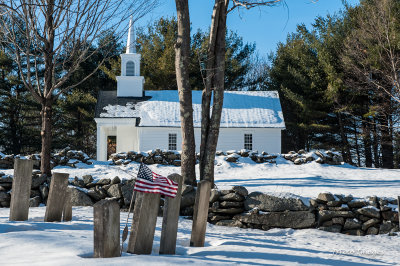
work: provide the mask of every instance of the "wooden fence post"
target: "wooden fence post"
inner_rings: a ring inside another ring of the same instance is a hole
[[[127,252],[137,254],[151,254],[157,218],[158,210],[159,210],[160,194],[137,192],[136,195],[134,210],[132,223]]]
[[[166,197],[164,206],[163,217],[162,229],[160,243],[160,247],[159,254],[175,254],[178,225],[179,217],[182,184],[183,178],[179,174],[174,174],[167,177],[169,178],[177,183],[178,183],[178,189],[175,198]]]
[[[94,258],[100,258],[119,257],[121,253],[120,252],[120,209],[119,205],[116,200],[102,200],[94,204],[93,208],[94,214],[93,213],[94,229]]]
[[[14,162],[14,175],[13,179],[12,188],[9,221],[23,221],[28,220],[29,210],[29,203],[31,188],[32,179],[33,161],[31,160],[23,160],[16,158]]]
[[[71,221],[72,219],[72,210],[71,193],[71,188],[67,187],[65,198],[65,201],[62,215],[63,219],[63,221]]]
[[[44,221],[47,222],[61,222],[62,214],[64,207],[66,192],[68,184],[68,180],[69,174],[63,173],[53,173],[47,203]]]
[[[198,183],[195,201],[193,219],[192,230],[191,235],[190,246],[199,247],[203,247],[205,242],[205,237],[207,222],[208,215],[209,203],[211,188],[211,182],[207,180],[203,180]]]

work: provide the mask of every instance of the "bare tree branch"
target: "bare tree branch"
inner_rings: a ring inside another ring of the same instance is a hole
[[[52,105],[61,94],[80,85],[96,72],[106,60],[110,51],[102,52],[105,56],[99,66],[83,79],[72,84],[65,85],[79,68],[81,64],[105,47],[98,46],[97,42],[104,31],[112,30],[119,40],[124,34],[128,25],[127,20],[131,15],[135,21],[148,13],[158,4],[158,0],[12,0],[0,0],[0,29],[7,41],[11,45],[22,81],[33,96],[42,106],[42,146],[41,169],[43,174],[50,174],[50,159],[52,124]],[[108,49],[115,49],[111,45]]]

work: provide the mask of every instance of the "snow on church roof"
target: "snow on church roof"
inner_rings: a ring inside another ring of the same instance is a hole
[[[226,91],[224,94],[224,102],[221,121],[221,127],[252,128],[285,128],[283,116],[278,93],[275,91]],[[158,127],[180,127],[180,112],[178,91],[171,91],[145,91],[147,99],[131,98],[123,98],[116,102],[121,104],[111,104],[103,105],[97,117],[106,118],[140,117],[140,122],[139,126]],[[193,105],[194,127],[201,127],[201,91],[193,91]]]

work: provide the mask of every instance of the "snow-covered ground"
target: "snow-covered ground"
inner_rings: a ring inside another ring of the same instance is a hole
[[[30,208],[30,219],[26,222],[8,222],[9,209],[0,209],[0,252],[1,264],[14,265],[190,265],[214,265],[218,264],[229,265],[237,264],[254,265],[297,265],[301,264],[318,265],[396,265],[400,260],[400,238],[383,235],[359,237],[325,232],[314,229],[303,230],[283,229],[273,229],[268,231],[223,227],[208,224],[205,247],[201,248],[189,247],[191,225],[191,221],[182,218],[179,222],[179,228],[177,244],[177,255],[158,255],[162,220],[158,217],[152,255],[133,255],[125,252],[121,258],[93,259],[93,209],[89,207],[78,207],[73,209],[73,221],[61,223],[43,223],[45,207]],[[121,213],[121,232],[125,225],[126,213]]]
[[[318,265],[394,265],[400,263],[400,238],[383,235],[358,237],[326,232],[312,229],[303,230],[277,229],[266,231],[215,226],[208,224],[205,248],[189,248],[191,221],[181,218],[179,225],[177,256],[159,256],[158,252],[162,218],[158,218],[152,256],[124,254],[121,258],[101,259],[93,259],[93,209],[89,207],[78,207],[73,209],[73,221],[62,223],[43,223],[45,207],[30,208],[29,222],[8,222],[9,208],[0,208],[0,264],[29,265],[169,265],[183,264],[208,265],[220,264],[283,265],[305,264]],[[400,193],[400,170],[391,170],[356,168],[348,165],[334,166],[311,163],[297,166],[279,157],[276,165],[254,163],[248,158],[240,158],[238,164],[226,162],[223,157],[217,157],[215,172],[216,185],[221,189],[229,188],[233,185],[243,185],[250,191],[261,191],[286,196],[290,193],[308,198],[317,196],[319,192],[328,191],[334,193],[351,194],[358,198],[374,195],[384,197],[397,197]],[[130,179],[136,175],[139,164],[132,163],[127,166],[111,166],[107,163],[94,161],[94,165],[78,164],[78,168],[58,167],[53,171],[69,172],[71,177],[89,174],[96,178],[112,178],[116,176]],[[172,166],[150,165],[151,170],[164,175],[180,172],[180,168]],[[125,225],[126,213],[121,213],[121,231]],[[0,170],[11,175],[13,170]]]
[[[230,163],[225,161],[223,156],[216,157],[215,176],[216,185],[221,189],[228,189],[235,185],[244,185],[250,192],[255,191],[259,191],[281,196],[292,194],[308,198],[317,197],[320,192],[328,192],[340,194],[351,194],[355,197],[359,198],[376,195],[382,197],[387,197],[396,198],[400,193],[400,170],[377,169],[365,168],[359,168],[346,164],[338,166],[322,165],[315,162],[299,165],[295,165],[291,162],[279,157],[277,159],[277,164],[257,164],[249,158],[240,158],[238,163]],[[132,163],[126,166],[111,166],[104,162],[96,162],[92,165],[78,164],[78,168],[72,168],[64,166],[57,167],[54,171],[65,172],[70,173],[71,179],[75,176],[81,177],[84,175],[89,174],[96,178],[112,178],[116,176],[129,179],[134,178],[136,175],[139,167],[139,163]],[[167,175],[174,173],[180,173],[180,167],[157,165],[150,165],[149,167],[158,174]],[[12,174],[12,170],[5,170],[6,173]]]

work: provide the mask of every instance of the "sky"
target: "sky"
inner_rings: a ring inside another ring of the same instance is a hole
[[[257,50],[260,55],[265,56],[276,50],[277,44],[285,41],[288,34],[295,31],[297,25],[303,23],[309,27],[317,16],[324,16],[328,14],[333,14],[343,9],[342,0],[286,0],[286,5],[279,5],[275,7],[264,7],[247,10],[242,9],[240,13],[236,11],[229,13],[227,21],[228,25],[228,29],[236,32],[242,37],[245,42],[252,43],[256,43]],[[212,9],[214,0],[189,0],[189,9],[191,22],[193,31],[200,28],[207,32],[211,22]],[[176,16],[175,4],[175,0],[161,0],[160,5],[150,14],[137,21],[136,26],[145,26],[150,22],[164,16]],[[359,3],[359,0],[347,0],[349,4],[354,5]]]

